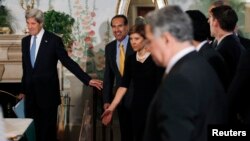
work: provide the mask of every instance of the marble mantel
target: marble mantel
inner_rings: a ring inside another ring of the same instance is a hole
[[[21,43],[21,39],[27,35],[10,35],[12,34],[5,35],[1,35],[0,33],[0,83],[17,83],[21,82],[22,74],[22,62]],[[60,88],[62,85],[62,80],[63,74],[62,72],[63,68],[60,62],[58,64],[58,73],[60,81]]]
[[[21,81],[22,73],[22,67],[21,40],[25,35],[13,35],[9,34],[11,35],[0,35],[0,83],[14,83],[19,82]]]

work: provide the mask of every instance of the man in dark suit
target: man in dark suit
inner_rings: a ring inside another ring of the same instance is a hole
[[[238,37],[240,41],[240,42],[246,49],[250,48],[250,39],[244,37],[240,35],[238,35]]]
[[[218,43],[217,44],[216,50],[221,54],[225,61],[226,65],[229,75],[229,84],[230,84],[235,74],[241,53],[245,50],[243,46],[241,44],[238,38],[234,33],[234,32],[238,18],[236,13],[231,7],[226,5],[221,5],[223,6],[219,6],[212,9],[211,10],[209,14],[209,22],[210,26],[211,36],[214,36]]]
[[[242,36],[237,33],[238,29],[237,28],[237,26],[234,31],[235,31],[235,33],[238,37],[240,41],[241,44],[246,48],[250,48],[250,39],[246,38]],[[227,1],[220,0],[219,0],[212,2],[212,3],[209,8],[208,11],[208,13],[211,13],[211,11],[213,8],[225,5],[229,5],[225,2]],[[217,42],[215,39],[212,43],[213,45],[212,47],[216,48],[217,44]]]
[[[250,78],[250,48],[247,48],[245,52],[243,53],[242,54],[237,70],[236,74],[231,84],[228,92],[230,97],[230,123],[233,124],[250,124],[250,104],[249,106],[250,92],[249,86]]]
[[[105,62],[106,62],[105,66],[104,79],[103,98],[104,106],[103,105],[104,110],[107,109],[111,102],[113,98],[113,87],[115,87],[115,91],[119,86],[121,82],[122,72],[120,71],[122,64],[120,64],[120,57],[121,57],[120,53],[121,49],[119,48],[120,44],[123,44],[124,49],[125,53],[125,60],[130,54],[134,53],[131,47],[129,40],[128,31],[129,29],[127,17],[123,15],[117,15],[112,18],[111,23],[112,30],[114,35],[116,39],[108,44],[105,49]],[[122,101],[118,107],[118,113],[120,126],[121,136],[121,141],[132,141],[132,130],[130,109],[132,97],[132,91],[131,84],[128,90],[128,91],[128,92],[124,97]]]
[[[208,63],[208,62],[199,55],[191,44],[191,40],[193,39],[192,32],[193,34],[191,21],[188,16],[177,6],[168,6],[149,14],[147,17],[150,25],[152,26],[153,36],[149,36],[147,31],[147,37],[151,45],[151,53],[156,63],[161,66],[166,67],[165,76],[150,106],[148,114],[144,141],[207,141],[207,128],[209,124],[221,124],[225,122],[227,114],[226,112],[227,106],[226,96],[222,85],[213,68]]]
[[[37,141],[56,141],[57,121],[57,110],[58,106],[61,102],[60,100],[59,81],[58,77],[57,66],[58,60],[60,60],[62,64],[80,79],[84,84],[96,87],[101,90],[102,86],[102,81],[93,79],[80,68],[78,64],[73,61],[67,54],[62,41],[60,37],[43,29],[44,15],[42,11],[37,9],[32,9],[27,11],[25,16],[28,29],[30,34],[22,39],[22,55],[23,75],[21,85],[21,93],[18,98],[23,98],[25,94],[25,114],[27,118],[33,118],[35,125]]]
[[[223,58],[217,51],[212,48],[211,44],[208,43],[208,39],[210,35],[210,32],[209,25],[205,16],[201,11],[197,10],[189,10],[185,12],[188,14],[192,21],[194,38],[192,41],[192,43],[201,56],[203,56],[214,69],[215,70],[223,85],[226,91],[228,88],[228,76],[225,63]]]

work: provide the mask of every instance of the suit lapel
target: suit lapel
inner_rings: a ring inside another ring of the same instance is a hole
[[[48,32],[45,31],[41,40],[41,41],[38,52],[37,51],[37,56],[35,61],[34,68],[36,68],[36,67],[39,63],[39,61],[43,58],[41,57],[45,54],[42,54],[43,48],[45,48],[47,45],[49,40],[47,39],[49,39],[48,36]]]
[[[117,72],[119,72],[118,67],[116,61],[116,51],[117,53],[116,45],[117,41],[114,41],[111,46],[111,50],[110,54],[111,58],[111,66],[114,66],[114,70]]]
[[[27,66],[29,63],[29,67],[33,68],[32,67],[31,65],[30,54],[30,49],[31,35],[30,35],[25,39],[23,49],[24,47],[24,54],[26,54],[25,57],[27,59],[23,60],[27,63]]]

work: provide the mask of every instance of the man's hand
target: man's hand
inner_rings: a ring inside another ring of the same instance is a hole
[[[99,90],[101,90],[103,87],[103,81],[96,79],[92,79],[89,81],[89,85],[93,87],[95,87]]]
[[[17,99],[21,100],[22,99],[25,97],[25,94],[21,93],[17,96]]]

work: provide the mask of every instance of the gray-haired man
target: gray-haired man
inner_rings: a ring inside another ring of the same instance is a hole
[[[161,66],[166,68],[166,74],[152,102],[148,112],[144,141],[199,141],[205,141],[207,138],[207,128],[208,124],[222,124],[226,119],[227,104],[223,87],[213,69],[195,50],[191,43],[193,37],[193,33],[191,21],[187,15],[177,6],[168,6],[152,13],[147,16],[147,20],[151,27],[151,31],[147,30],[146,34],[151,46],[152,55],[156,63]]]
[[[80,79],[84,84],[96,87],[101,90],[102,86],[102,81],[93,79],[80,68],[78,64],[73,61],[67,54],[62,41],[60,37],[43,29],[44,18],[43,11],[36,9],[32,9],[27,11],[25,16],[28,29],[30,34],[22,39],[22,55],[23,75],[21,85],[21,93],[19,96],[20,100],[25,94],[25,116],[28,118],[33,118],[35,125],[37,141],[56,141],[57,108],[60,103],[59,78],[58,79],[57,66],[58,60],[68,69]]]

